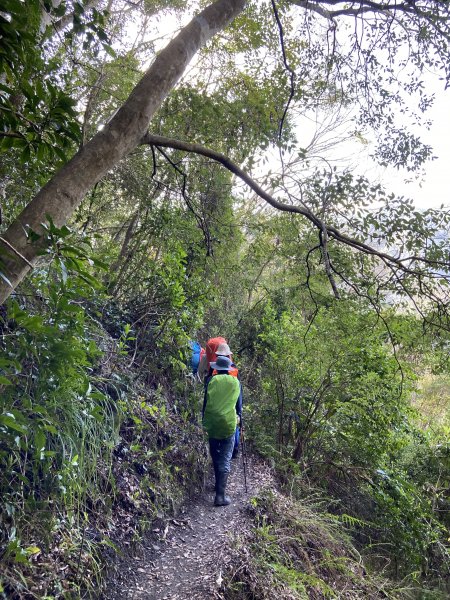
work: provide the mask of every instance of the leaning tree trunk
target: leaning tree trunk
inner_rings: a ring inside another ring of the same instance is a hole
[[[0,270],[12,285],[0,278],[0,304],[4,302],[29,271],[38,258],[39,245],[28,243],[25,231],[27,226],[38,233],[47,216],[52,218],[56,226],[60,227],[67,222],[86,194],[103,176],[138,145],[146,132],[152,117],[183,74],[191,59],[204,44],[218,32],[224,29],[244,8],[248,0],[217,0],[196,16],[160,53],[112,120],[99,132],[67,163],[60,169],[27,206],[0,239]]]

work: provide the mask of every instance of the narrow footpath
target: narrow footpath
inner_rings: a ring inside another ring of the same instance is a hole
[[[137,556],[121,561],[119,571],[110,583],[110,587],[103,596],[103,600],[192,600],[223,599],[222,588],[223,574],[230,560],[230,545],[234,536],[250,525],[246,509],[250,498],[262,488],[270,484],[271,477],[266,468],[251,456],[247,460],[247,494],[245,490],[242,460],[240,456],[237,461],[232,461],[232,470],[228,482],[227,493],[233,501],[228,507],[213,507],[214,495],[212,469],[205,491],[185,505],[177,517],[169,519],[144,541]]]

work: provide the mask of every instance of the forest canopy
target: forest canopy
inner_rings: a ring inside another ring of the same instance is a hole
[[[95,0],[75,1],[4,0],[0,13],[0,429],[0,556],[6,571],[0,577],[0,597],[93,597],[101,586],[106,553],[123,534],[137,540],[157,515],[170,513],[202,481],[205,458],[199,421],[201,388],[189,375],[189,340],[225,335],[235,354],[245,388],[244,416],[254,451],[274,465],[282,488],[295,502],[316,496],[327,521],[345,529],[368,570],[390,578],[385,592],[391,598],[445,598],[449,588],[450,383],[449,340],[449,208],[420,208],[363,169],[361,156],[400,179],[423,176],[435,152],[417,133],[427,128],[434,99],[428,82],[433,78],[444,94],[450,75],[450,9],[448,1],[221,0],[212,1]],[[254,560],[273,576],[292,574],[289,549],[277,563],[265,546],[256,544]],[[322,572],[307,579],[309,596],[331,583]],[[272,497],[260,505],[276,514]]]
[[[3,37],[11,44],[7,55],[3,55],[2,114],[4,118],[2,148],[30,174],[35,169],[39,180],[18,203],[7,193],[14,208],[4,222],[9,226],[2,237],[3,258],[2,299],[8,296],[48,244],[40,228],[48,217],[58,228],[66,224],[89,191],[126,156],[144,144],[150,147],[149,170],[156,179],[161,161],[173,166],[172,177],[188,205],[188,186],[193,185],[185,166],[205,157],[218,162],[248,185],[256,195],[278,209],[298,213],[317,230],[316,249],[336,296],[339,288],[360,290],[358,275],[366,262],[380,266],[375,294],[402,294],[414,302],[418,294],[436,311],[447,282],[446,237],[438,234],[448,227],[446,211],[414,212],[409,199],[398,198],[364,176],[353,172],[353,165],[329,159],[330,151],[338,153],[339,140],[324,142],[318,131],[305,149],[297,141],[301,121],[313,113],[331,115],[331,128],[339,130],[339,119],[351,119],[353,138],[374,137],[373,158],[383,164],[410,171],[420,169],[433,153],[415,134],[412,127],[426,118],[426,110],[433,102],[422,79],[429,70],[448,80],[447,9],[446,2],[359,2],[347,4],[339,2],[217,2],[203,8],[166,47],[158,52],[139,82],[139,65],[150,60],[154,51],[146,30],[153,16],[170,7],[182,13],[181,6],[147,3],[107,5],[101,3],[44,5],[29,3],[33,19],[23,18],[20,0],[11,0],[3,17]],[[269,148],[278,150],[278,168],[260,183],[252,178],[251,170],[266,157]],[[332,254],[342,244],[355,249],[360,266],[353,274],[341,269]],[[184,75],[185,68],[197,53],[194,67]],[[202,228],[202,214],[190,205]],[[130,39],[129,21],[134,20],[134,39]],[[163,148],[179,150],[172,158]],[[436,323],[444,318],[441,314],[431,317]],[[205,229],[207,252],[211,251]]]

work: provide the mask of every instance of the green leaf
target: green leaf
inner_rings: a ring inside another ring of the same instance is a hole
[[[31,149],[30,145],[26,145],[21,154],[20,159],[22,163],[26,163],[29,162],[31,155]]]
[[[14,144],[15,138],[11,136],[12,137],[7,136],[2,139],[1,146],[2,150],[8,150],[14,146]]]
[[[48,432],[54,435],[56,435],[58,432],[57,428],[54,425],[46,423],[43,425],[43,429]]]
[[[20,433],[26,433],[27,427],[17,422],[14,416],[10,414],[6,414],[0,415],[0,424]]]
[[[61,268],[62,279],[64,284],[66,284],[67,283],[68,275],[67,267],[62,259],[59,259],[59,263]]]
[[[46,442],[46,438],[45,433],[41,430],[39,430],[36,434],[34,440],[35,454],[37,458],[41,459],[43,458],[42,454],[45,448]]]
[[[67,157],[63,150],[59,147],[57,146],[53,146],[52,149],[55,154],[64,162],[67,162]]]
[[[103,46],[104,50],[113,58],[117,58],[117,54],[114,50],[110,45],[105,43]]]
[[[40,143],[38,146],[36,154],[37,158],[37,159],[41,161],[45,159],[47,154],[47,148],[45,144],[44,143]]]

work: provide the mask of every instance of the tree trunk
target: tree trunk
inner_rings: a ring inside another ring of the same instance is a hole
[[[248,0],[217,0],[192,19],[156,58],[113,119],[84,146],[55,175],[39,192],[0,239],[0,270],[12,285],[0,278],[0,304],[4,302],[26,275],[37,259],[40,248],[38,244],[29,244],[26,235],[26,226],[39,233],[47,215],[52,218],[56,226],[60,227],[67,222],[86,194],[103,176],[138,145],[146,131],[153,116],[183,74],[190,61],[199,49],[218,32],[224,29],[244,8]]]

